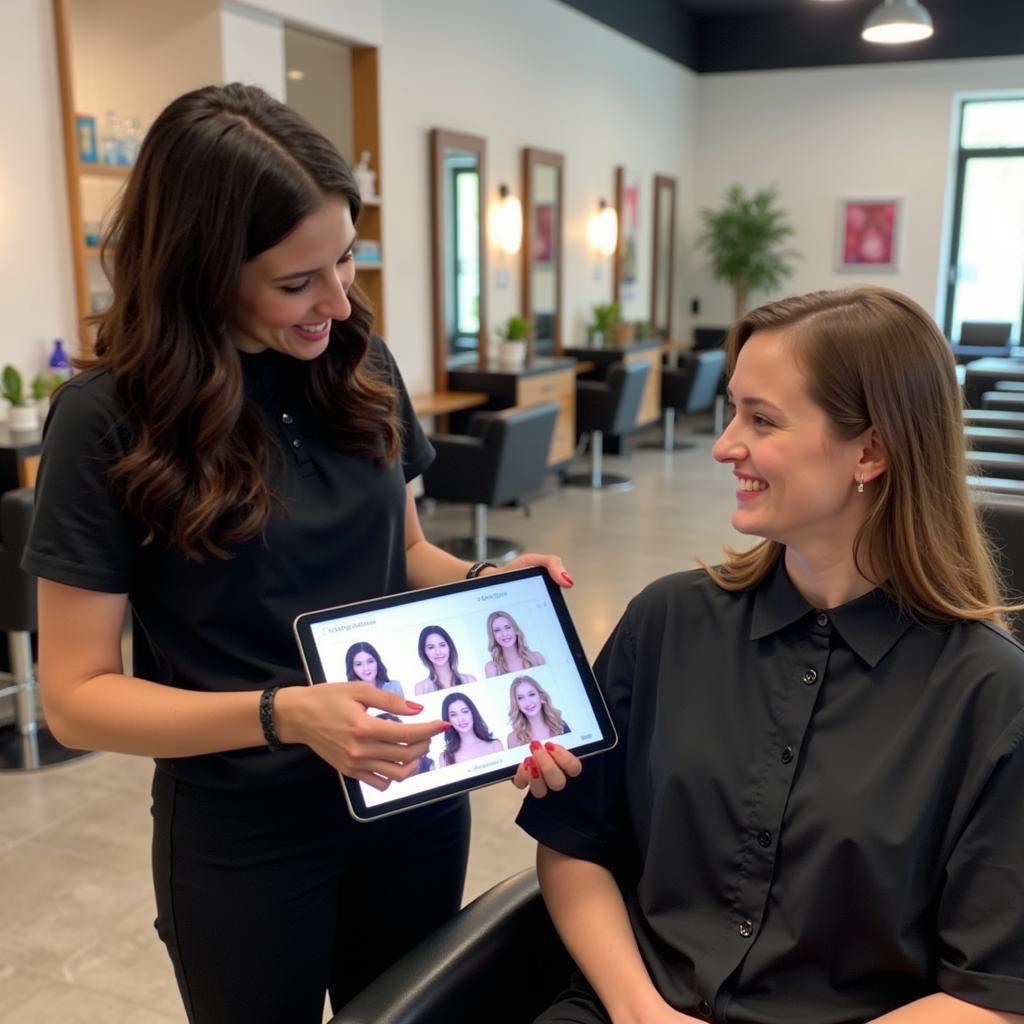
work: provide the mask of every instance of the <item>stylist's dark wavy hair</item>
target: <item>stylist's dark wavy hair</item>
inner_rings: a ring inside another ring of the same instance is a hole
[[[276,447],[245,397],[241,361],[226,329],[235,312],[243,264],[284,239],[330,196],[346,200],[355,223],[362,204],[352,173],[333,146],[299,115],[258,88],[233,84],[199,89],[179,97],[161,113],[149,131],[106,236],[102,258],[113,287],[113,306],[94,319],[98,329],[95,357],[81,365],[108,369],[128,416],[135,444],[111,471],[129,509],[147,528],[146,543],[160,535],[192,560],[230,556],[228,546],[262,534],[274,501],[268,474]],[[330,345],[322,357],[294,366],[321,428],[339,449],[390,464],[397,458],[402,440],[395,393],[382,368],[369,364],[368,351],[372,314],[364,297],[353,287],[351,318],[332,323]]]

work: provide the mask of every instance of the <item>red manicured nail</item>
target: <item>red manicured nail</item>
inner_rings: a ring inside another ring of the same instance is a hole
[[[531,751],[536,751],[540,749],[542,745],[540,741],[535,740],[530,743],[530,747]]]
[[[531,770],[534,766],[534,761],[532,757],[528,757],[524,759],[523,765],[527,770]]]
[[[566,572],[564,570],[561,574],[562,578],[567,582],[570,587],[574,586],[574,582],[570,575]]]
[[[408,708],[412,711],[416,713],[420,713],[424,710],[424,706],[420,704],[407,700],[406,703]]]
[[[448,722],[443,722],[442,727],[443,731],[447,732],[453,728],[452,723]]]
[[[545,743],[545,747],[547,751],[552,752],[555,750],[555,745],[550,742]]]
[[[541,776],[538,768],[534,763],[530,768],[532,778],[537,779]]]

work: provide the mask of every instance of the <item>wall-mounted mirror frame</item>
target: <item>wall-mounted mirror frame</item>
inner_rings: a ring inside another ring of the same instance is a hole
[[[654,181],[652,264],[652,280],[650,321],[652,334],[666,341],[671,340],[674,302],[676,196],[676,179],[670,176],[656,175]]]
[[[535,330],[530,339],[527,358],[531,363],[535,354],[556,356],[562,354],[562,323],[564,200],[565,158],[562,154],[535,148],[524,148],[522,174],[524,231],[522,249],[521,310],[524,317],[534,323]],[[538,327],[538,304],[544,291],[551,297],[549,317],[550,333]],[[543,192],[541,176],[554,172],[555,186]],[[545,214],[544,207],[553,207]],[[553,191],[553,203],[549,198]]]
[[[479,292],[477,299],[478,322],[476,364],[481,371],[487,369],[486,260],[486,208],[484,204],[486,173],[486,140],[481,137],[435,128],[430,133],[431,223],[431,245],[435,391],[447,390],[450,362],[450,343],[448,327],[449,277],[446,272],[450,264],[454,268],[456,260],[445,215],[447,207],[444,191],[449,178],[446,172],[446,156],[454,153],[475,154],[477,170],[477,207],[479,228],[476,247]]]

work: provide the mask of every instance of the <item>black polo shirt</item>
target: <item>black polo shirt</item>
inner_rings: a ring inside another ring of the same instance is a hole
[[[657,580],[633,600],[594,666],[621,735],[617,750],[593,759],[564,792],[526,801],[517,822],[539,841],[562,853],[608,866],[620,881],[641,953],[657,988],[676,1009],[711,1020],[765,1024],[845,1024],[864,1021],[938,990],[991,1009],[1024,1012],[1024,648],[1002,633],[981,623],[921,624],[906,617],[878,590],[827,613],[810,607],[792,585],[781,563],[759,588],[739,593],[724,592],[699,570]]]
[[[305,680],[292,630],[293,619],[300,612],[406,590],[405,484],[428,466],[434,454],[417,421],[393,359],[383,342],[373,339],[367,365],[398,388],[404,439],[401,461],[390,467],[339,451],[320,434],[304,396],[302,365],[271,350],[242,357],[247,398],[261,413],[276,444],[271,483],[283,500],[275,506],[264,536],[233,546],[231,560],[190,561],[161,541],[143,546],[144,532],[107,479],[107,469],[131,444],[131,434],[108,372],[93,371],[76,376],[58,393],[45,433],[32,532],[22,565],[27,572],[73,586],[129,595],[134,618],[134,671],[137,676],[187,689],[206,691],[260,690],[271,684],[302,684]],[[337,777],[326,764],[301,745],[270,755],[266,747],[157,762],[178,778],[221,789],[289,785]]]

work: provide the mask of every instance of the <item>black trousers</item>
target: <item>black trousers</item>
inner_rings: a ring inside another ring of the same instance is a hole
[[[580,971],[575,971],[567,990],[561,993],[554,1003],[534,1021],[534,1024],[611,1024],[611,1020],[596,994]]]
[[[182,783],[157,768],[153,786],[153,861],[158,933],[168,949],[190,1024],[321,1024],[325,991],[330,990],[332,1007],[339,1008],[387,966],[459,910],[468,855],[469,805],[463,796],[366,825],[349,817],[338,783],[282,792],[226,793]]]

